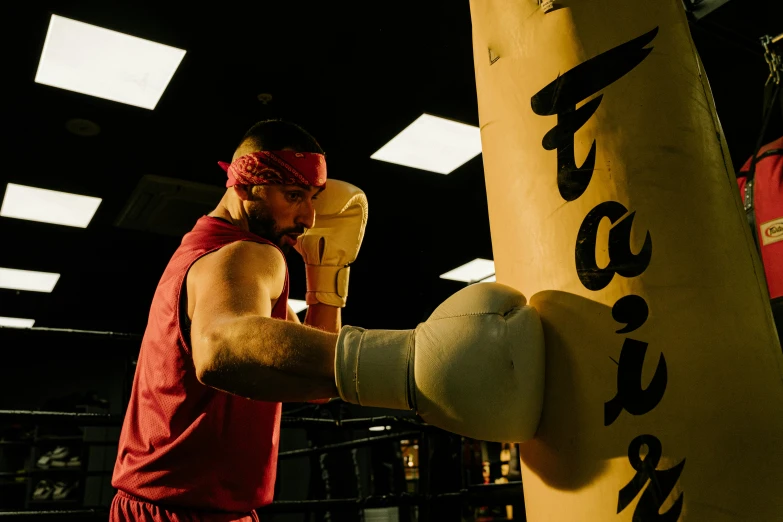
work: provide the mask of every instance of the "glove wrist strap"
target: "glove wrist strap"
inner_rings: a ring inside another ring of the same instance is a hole
[[[403,410],[409,410],[408,391],[413,385],[411,381],[413,360],[414,330],[369,330],[345,325],[341,330],[338,338],[335,357],[335,380],[341,399],[354,404]]]
[[[347,297],[350,272],[350,266],[313,265],[305,264],[307,285],[306,302],[309,305],[320,302],[332,306],[344,307]]]

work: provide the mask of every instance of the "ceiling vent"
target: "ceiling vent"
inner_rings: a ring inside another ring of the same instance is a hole
[[[183,180],[153,175],[144,175],[140,181],[115,223],[117,227],[174,236],[181,236],[191,230],[198,219],[215,208],[225,192],[225,188]]]

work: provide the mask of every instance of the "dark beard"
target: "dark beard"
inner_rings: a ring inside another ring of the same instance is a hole
[[[271,242],[277,246],[285,253],[290,252],[290,245],[283,242],[283,238],[286,234],[303,232],[303,230],[296,228],[292,229],[280,230],[277,225],[274,219],[265,209],[259,209],[248,214],[248,226],[251,232]]]

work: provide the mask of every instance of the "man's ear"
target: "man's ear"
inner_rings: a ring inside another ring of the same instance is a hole
[[[234,192],[240,200],[245,201],[250,200],[250,191],[253,187],[246,185],[242,185],[236,184],[238,185],[233,185]]]

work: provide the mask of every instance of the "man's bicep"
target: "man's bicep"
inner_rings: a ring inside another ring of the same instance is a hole
[[[196,263],[189,274],[187,283],[188,299],[193,299],[191,323],[191,337],[194,342],[198,336],[210,336],[218,332],[224,323],[247,315],[271,317],[271,301],[279,296],[284,280],[284,262],[280,253],[271,246],[248,242],[239,242],[227,246],[212,254],[207,255]]]

